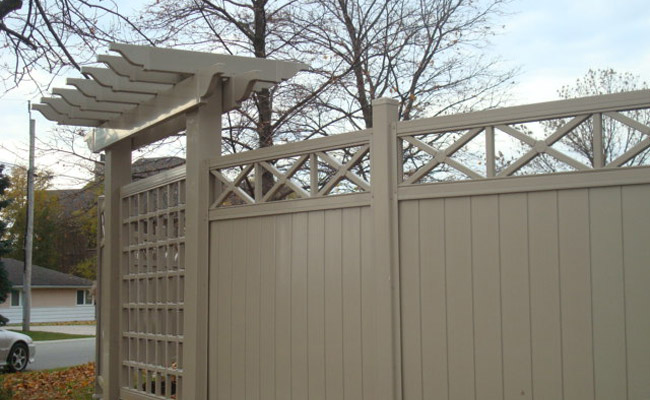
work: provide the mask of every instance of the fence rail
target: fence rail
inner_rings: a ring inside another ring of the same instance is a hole
[[[339,194],[370,192],[369,166],[370,130],[365,130],[330,137],[315,139],[303,142],[270,147],[239,154],[225,156],[210,163],[210,172],[214,182],[220,189],[211,205],[212,209],[223,207],[251,204],[258,204],[281,200],[314,198]]]
[[[493,125],[513,124],[543,120],[570,117],[576,115],[599,113],[614,111],[643,109],[650,107],[650,90],[636,91],[563,100],[523,105],[447,116],[443,116],[399,122],[397,136],[409,136],[428,133],[444,132],[449,130],[470,129]]]
[[[641,91],[559,101],[397,123],[397,135],[402,156],[401,169],[401,186],[417,184],[547,173],[646,165],[650,159],[650,91]]]

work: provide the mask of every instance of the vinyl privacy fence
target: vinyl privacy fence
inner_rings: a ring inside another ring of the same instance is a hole
[[[189,148],[188,165],[121,188],[120,385],[123,399],[168,398],[252,399],[647,399],[650,395],[650,227],[650,170],[644,163],[650,144],[650,129],[639,110],[650,108],[650,92],[637,92],[398,123],[396,103],[385,99],[375,102],[373,129],[192,162]],[[187,254],[186,217],[196,205],[205,223],[197,253]],[[578,129],[588,130],[594,153],[590,159],[568,149],[565,137]],[[629,136],[629,145],[607,158],[604,149],[611,134]],[[189,190],[190,169],[203,189]],[[187,275],[194,275],[197,286],[188,285]],[[619,126],[614,132],[602,129],[609,124]],[[199,349],[187,355],[187,344]]]

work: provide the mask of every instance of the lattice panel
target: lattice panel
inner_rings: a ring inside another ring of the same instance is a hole
[[[123,230],[125,241],[123,251],[122,270],[123,328],[122,340],[123,348],[123,382],[129,389],[154,398],[179,399],[182,390],[183,352],[183,328],[185,237],[185,181],[181,180],[128,196],[123,198]]]
[[[364,145],[318,151],[288,157],[271,159],[214,169],[210,171],[219,191],[211,208],[264,203],[282,200],[301,199],[370,191],[370,175],[369,144]]]
[[[402,185],[448,181],[469,180],[498,177],[622,167],[626,166],[647,165],[650,160],[650,112],[646,110],[636,110],[585,114],[567,118],[481,126],[465,130],[399,135],[402,154]]]

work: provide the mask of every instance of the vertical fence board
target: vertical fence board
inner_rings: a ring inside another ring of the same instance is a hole
[[[401,283],[402,345],[403,362],[402,379],[404,398],[411,400],[423,399],[422,387],[423,383],[422,370],[422,331],[421,327],[422,313],[422,305],[420,288],[421,282],[420,268],[419,231],[419,201],[409,201],[399,203],[399,228]]]
[[[499,202],[500,228],[502,314],[504,399],[532,399],[531,365],[529,277],[528,254],[528,235],[526,194],[509,194],[500,196]]]
[[[473,398],[475,394],[474,371],[473,315],[472,270],[472,253],[466,249],[471,246],[471,218],[469,197],[463,198],[453,198],[445,200],[445,232],[446,280],[448,296],[447,301],[449,384],[449,399],[464,399]]]
[[[216,275],[216,284],[217,290],[213,310],[216,310],[216,328],[211,331],[217,333],[209,335],[217,340],[217,356],[216,361],[218,376],[215,389],[219,400],[231,399],[231,319],[232,285],[233,235],[233,221],[225,221],[217,224],[219,228],[216,233],[211,239],[213,247],[217,247],[217,257],[211,259],[211,263],[217,263],[216,274],[210,274],[211,278]]]
[[[246,400],[258,400],[260,397],[260,333],[260,310],[261,274],[260,264],[261,260],[260,246],[261,224],[260,218],[251,218],[246,220],[247,239],[246,240],[247,250],[245,256],[247,260],[246,271],[246,329],[245,333],[246,343],[246,348],[245,352],[246,368],[245,380],[246,384]]]
[[[490,400],[503,398],[501,330],[501,301],[499,243],[498,196],[476,196],[471,199],[472,241],[474,308],[474,317],[476,389],[476,400],[484,399]]]
[[[360,208],[349,208],[342,211],[343,266],[342,282],[343,292],[343,357],[345,374],[344,379],[344,399],[363,399],[361,352],[362,348],[361,337],[361,298],[360,294],[361,280],[360,271],[361,263],[359,251],[360,247]]]
[[[534,399],[562,399],[562,357],[560,306],[559,251],[557,234],[558,226],[557,193],[553,191],[528,193],[530,270],[531,294],[532,359],[534,390]]]
[[[621,214],[621,189],[618,187],[593,189],[589,191],[590,201],[590,225],[592,277],[593,325],[594,356],[595,398],[600,400],[615,399],[625,399],[627,394],[625,340],[625,322],[622,227]]]
[[[324,211],[317,211],[309,214],[308,251],[308,302],[308,355],[309,387],[308,398],[312,400],[325,400],[325,339],[324,334],[325,330],[324,321],[325,298],[324,283],[324,258],[325,254],[324,223]]]
[[[445,259],[445,236],[444,229],[445,223],[444,200],[436,199],[420,201],[420,279],[422,310],[422,342],[423,398],[428,399],[448,399],[449,390],[448,385],[447,310]]]
[[[625,294],[627,342],[628,399],[637,400],[650,398],[650,313],[649,309],[650,297],[650,185],[624,187],[622,192],[624,251]]]
[[[262,218],[261,226],[260,251],[262,259],[261,268],[260,311],[260,330],[261,334],[260,341],[260,389],[261,399],[266,400],[271,400],[275,399],[275,361],[276,357],[275,348],[275,333],[276,268],[275,261],[276,247],[275,224],[276,218],[272,216]]]
[[[361,290],[362,328],[363,378],[363,387],[364,399],[376,399],[380,397],[377,391],[377,371],[378,367],[377,354],[377,323],[376,312],[377,298],[376,281],[377,277],[376,262],[374,254],[373,238],[374,225],[372,219],[372,211],[370,207],[363,207],[361,210]]]
[[[247,386],[246,377],[246,302],[247,283],[246,281],[247,257],[247,236],[248,232],[246,224],[246,220],[239,220],[234,223],[233,234],[232,287],[231,295],[232,299],[231,352],[232,398],[245,399]]]
[[[306,213],[298,213],[293,215],[292,222],[291,288],[291,358],[292,392],[292,399],[304,399],[308,397],[307,342],[307,242],[308,220]]]
[[[561,298],[563,353],[564,397],[568,399],[590,399],[594,398],[593,385],[592,323],[589,228],[589,207],[587,190],[567,190],[558,192],[560,259]]]
[[[342,210],[327,210],[325,214],[325,246],[327,250],[325,254],[325,350],[327,399],[332,400],[344,399],[343,390],[343,378],[344,374],[343,363],[343,328],[342,324],[343,316],[342,287],[342,247],[341,224]]]
[[[291,287],[292,214],[276,216],[276,258],[275,262],[276,268],[276,308],[275,312],[276,318],[275,328],[276,350],[276,399],[292,399],[291,391],[292,387],[291,375]]]

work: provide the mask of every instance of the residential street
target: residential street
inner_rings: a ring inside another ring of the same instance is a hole
[[[95,356],[95,337],[91,338],[47,341],[36,342],[36,358],[35,363],[28,365],[27,369],[28,371],[48,369],[78,365],[93,361]]]

